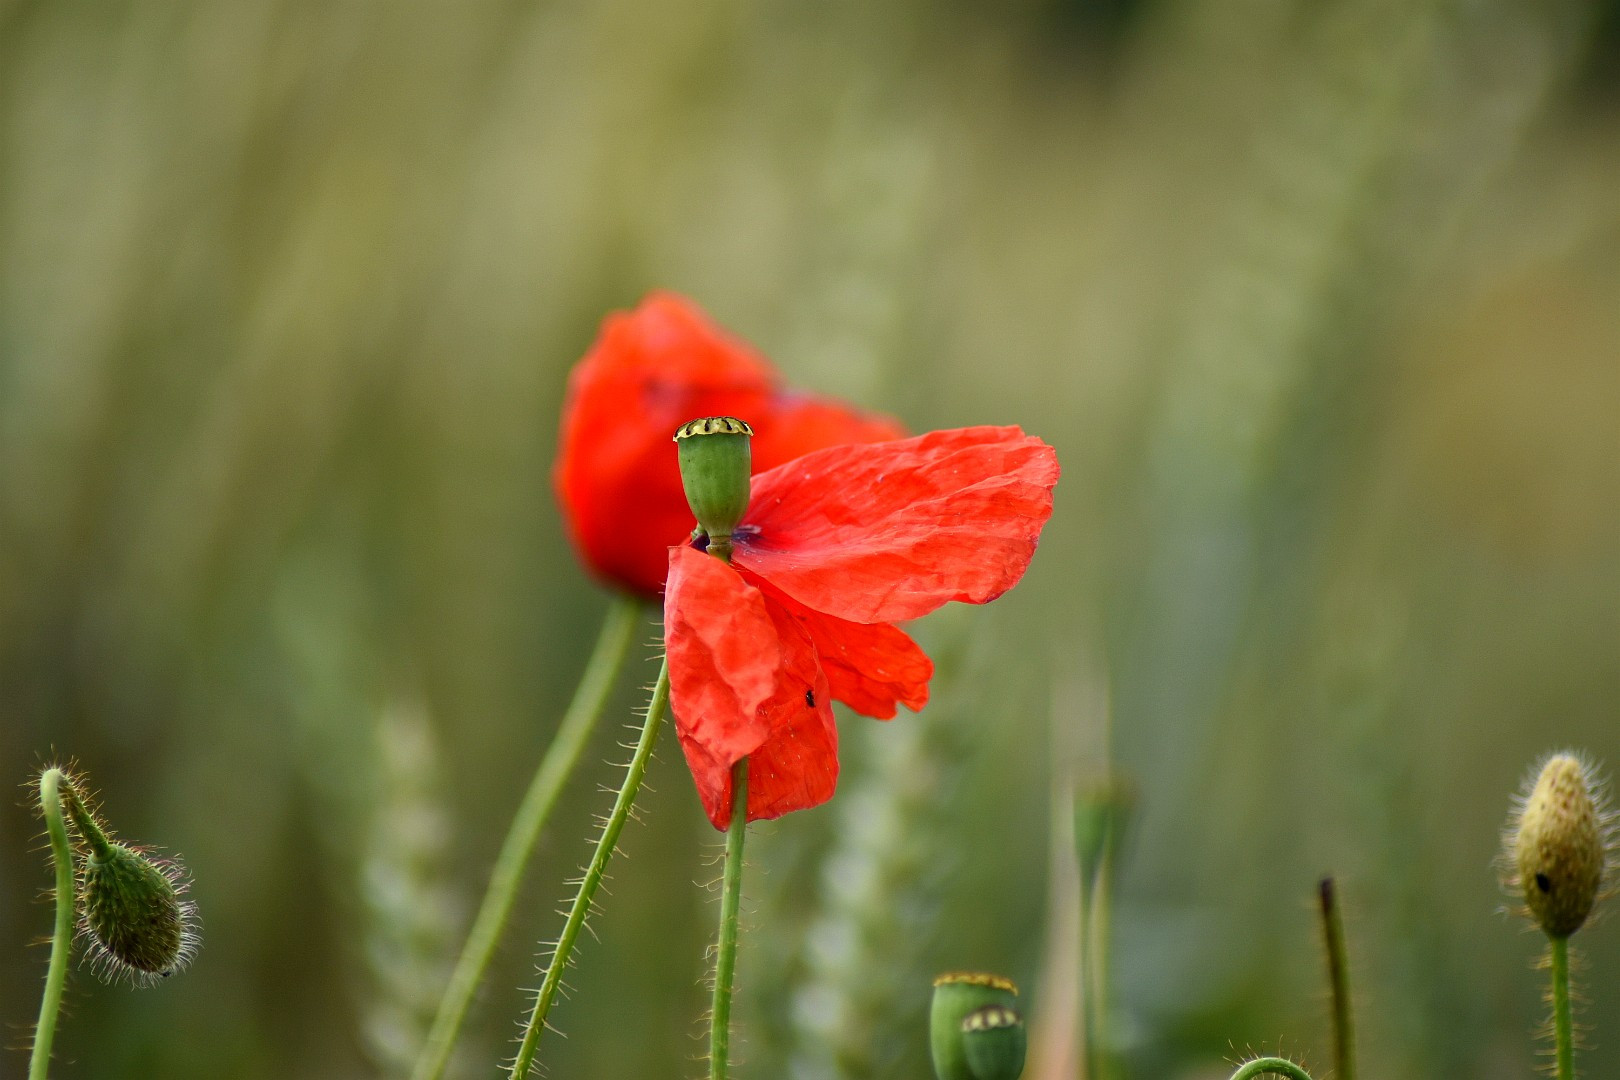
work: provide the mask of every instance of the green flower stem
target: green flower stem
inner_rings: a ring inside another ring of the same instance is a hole
[[[710,1023],[710,1080],[726,1080],[729,1058],[730,1013],[737,944],[743,849],[747,819],[748,787],[748,760],[745,756],[733,766],[732,812],[727,832],[721,901],[720,923]]]
[[[1342,912],[1338,903],[1334,880],[1330,877],[1322,879],[1319,889],[1320,909],[1327,960],[1332,1006],[1336,1080],[1355,1080],[1354,1035],[1353,1013],[1349,987],[1348,963]]]
[[[1568,936],[1549,936],[1550,956],[1551,993],[1553,1008],[1553,1026],[1556,1055],[1556,1080],[1575,1080],[1573,1027],[1571,1011]]]
[[[1292,1080],[1311,1080],[1309,1074],[1301,1067],[1288,1059],[1277,1057],[1264,1057],[1247,1062],[1232,1075],[1231,1080],[1247,1080],[1267,1074],[1284,1076]]]
[[[642,605],[635,599],[626,595],[615,600],[607,615],[574,697],[516,812],[492,870],[486,892],[412,1074],[412,1080],[441,1080],[473,997],[491,961],[513,907],[527,866],[543,829],[566,781],[572,774],[608,700],[641,619]]]
[[[536,1056],[540,1035],[561,983],[562,974],[604,875],[606,867],[638,793],[668,706],[669,692],[669,665],[666,657],[657,679],[638,741],[623,782],[570,908],[564,927],[556,945],[526,1026],[522,1042],[509,1074],[511,1080],[520,1080],[527,1076]]]
[[[46,824],[55,870],[55,921],[46,983],[30,1061],[29,1080],[46,1080],[71,948],[76,904],[73,854],[63,815],[61,789],[72,791],[71,783],[61,769],[51,768],[42,773],[39,783],[39,797]]]

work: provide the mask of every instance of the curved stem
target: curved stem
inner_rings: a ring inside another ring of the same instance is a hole
[[[605,869],[639,790],[668,705],[669,693],[669,668],[667,657],[660,669],[637,745],[616,799],[579,886],[531,1011],[520,1047],[509,1074],[511,1080],[526,1077],[537,1053],[539,1038],[560,985],[562,974],[604,875]]]
[[[71,782],[59,768],[49,768],[42,774],[39,784],[39,797],[46,824],[55,870],[55,921],[46,983],[30,1061],[29,1080],[46,1080],[71,946],[76,903],[73,855],[63,815],[61,789],[72,792]]]
[[[1335,1080],[1355,1080],[1353,1012],[1349,988],[1348,962],[1342,913],[1338,903],[1334,879],[1328,876],[1319,883],[1320,908],[1327,959],[1331,996],[1335,1053]]]
[[[1287,1059],[1278,1057],[1264,1057],[1247,1062],[1232,1075],[1231,1080],[1246,1080],[1268,1074],[1284,1076],[1294,1080],[1311,1080],[1310,1076],[1302,1067]]]
[[[572,774],[608,700],[640,621],[641,603],[625,595],[615,600],[605,619],[596,644],[572,700],[516,812],[493,867],[486,892],[414,1068],[411,1080],[441,1080],[472,1000],[497,948],[498,940],[510,916],[527,866],[548,818],[568,777]]]
[[[748,787],[748,759],[744,757],[733,765],[732,811],[727,831],[719,932],[710,1022],[710,1080],[726,1080],[729,1057],[729,1026],[737,943],[743,849],[747,819]]]
[[[1555,1042],[1557,1080],[1571,1080],[1575,1079],[1573,1028],[1570,993],[1568,937],[1549,937],[1550,950],[1551,996],[1553,1007],[1553,1027]]]

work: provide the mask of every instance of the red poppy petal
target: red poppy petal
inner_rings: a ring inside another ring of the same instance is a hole
[[[750,757],[749,820],[772,817],[821,803],[832,795],[837,777],[836,734],[830,705],[831,695],[808,631],[780,604],[765,596],[718,560],[685,546],[671,549],[665,616],[672,705],[678,734],[705,810],[716,828],[725,829],[731,810],[731,767],[743,757]]]
[[[753,752],[770,734],[769,719],[760,708],[776,694],[779,668],[785,663],[781,641],[763,595],[718,559],[684,546],[669,548],[669,584],[665,599],[665,645],[670,677],[670,700],[683,747],[700,747],[705,758],[728,769],[731,763]]]
[[[743,569],[743,579],[760,587],[772,604],[782,604],[800,621],[810,636],[827,679],[832,697],[862,715],[886,720],[895,717],[899,703],[916,712],[925,706],[929,696],[928,685],[934,670],[932,661],[906,633],[889,623],[865,624],[855,623],[810,610]]]
[[[897,622],[919,617],[950,601],[984,603],[1002,594],[1024,574],[1052,508],[1052,490],[1060,472],[1053,448],[1015,427],[977,427],[934,432],[905,440],[821,450],[755,477],[749,512],[734,560],[810,610],[858,623]]]
[[[757,352],[718,329],[692,302],[671,293],[653,293],[632,312],[609,315],[595,344],[571,374],[554,481],[571,539],[587,566],[598,576],[638,594],[653,596],[663,589],[669,545],[679,543],[692,527],[670,439],[678,425],[702,415],[737,415],[755,427],[754,469],[760,472],[812,450],[839,443],[892,438],[901,433],[891,420],[869,416],[829,400],[779,390],[777,374]]]
[[[781,390],[771,396],[768,414],[751,423],[755,432],[752,447],[755,474],[819,449],[834,446],[878,442],[903,438],[906,432],[895,419],[879,414],[864,413],[829,399],[793,390]]]
[[[748,821],[766,819],[822,804],[834,795],[838,773],[837,734],[827,677],[817,660],[816,651],[805,628],[784,608],[767,596],[767,603],[783,644],[786,663],[779,672],[778,691],[761,710],[769,719],[770,737],[749,755]],[[723,816],[710,815],[717,828],[723,828],[730,811],[729,773]]]

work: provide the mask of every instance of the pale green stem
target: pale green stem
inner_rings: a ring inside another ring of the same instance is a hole
[[[511,1080],[520,1080],[527,1076],[536,1056],[540,1035],[561,983],[562,974],[604,875],[605,870],[641,785],[668,704],[669,694],[669,667],[667,657],[661,667],[637,745],[616,799],[579,886],[531,1011],[520,1048],[509,1073]]]
[[[1347,953],[1342,913],[1338,903],[1334,880],[1330,877],[1322,879],[1319,889],[1320,909],[1327,960],[1331,997],[1335,1054],[1335,1080],[1355,1080],[1354,1030],[1352,1004],[1350,995]]]
[[[604,621],[599,637],[573,698],[517,810],[495,862],[484,897],[412,1074],[412,1080],[441,1080],[473,998],[494,955],[501,934],[508,921],[530,859],[561,790],[573,772],[609,698],[641,619],[642,604],[633,597],[616,598]]]
[[[1556,1080],[1575,1080],[1573,1026],[1571,1010],[1568,937],[1549,936],[1550,958],[1551,993],[1553,1008],[1553,1025],[1556,1055]]]
[[[55,922],[46,982],[30,1060],[29,1080],[46,1080],[71,948],[76,902],[73,854],[63,815],[61,787],[71,791],[71,783],[59,768],[49,768],[42,774],[39,784],[39,797],[46,824],[55,870]]]
[[[1110,839],[1103,848],[1099,867],[1089,893],[1082,889],[1082,975],[1085,1013],[1084,1017],[1085,1047],[1088,1080],[1110,1080],[1113,1073],[1108,1026],[1108,973],[1111,924],[1111,895],[1115,844]]]
[[[725,1080],[728,1075],[730,1015],[737,943],[743,852],[747,818],[748,786],[748,760],[745,756],[732,767],[732,810],[727,832],[721,901],[720,922],[710,1022],[710,1080]]]
[[[1246,1063],[1233,1074],[1230,1080],[1247,1080],[1267,1074],[1284,1076],[1292,1080],[1311,1080],[1309,1074],[1297,1064],[1284,1058],[1274,1057],[1267,1057],[1253,1060]]]

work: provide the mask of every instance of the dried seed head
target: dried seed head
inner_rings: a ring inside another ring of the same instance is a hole
[[[105,975],[114,978],[126,975],[139,982],[165,977],[181,969],[193,956],[197,943],[194,905],[183,897],[188,886],[182,868],[172,860],[154,858],[145,852],[114,841],[86,855],[81,866],[82,930],[91,944],[92,955]]]
[[[1590,766],[1577,755],[1567,752],[1552,754],[1544,761],[1516,806],[1504,838],[1504,862],[1508,868],[1506,887],[1524,898],[1528,914],[1550,937],[1568,937],[1584,924],[1598,900],[1606,895],[1611,882],[1610,857],[1613,847],[1613,817],[1606,805],[1602,788]]]

